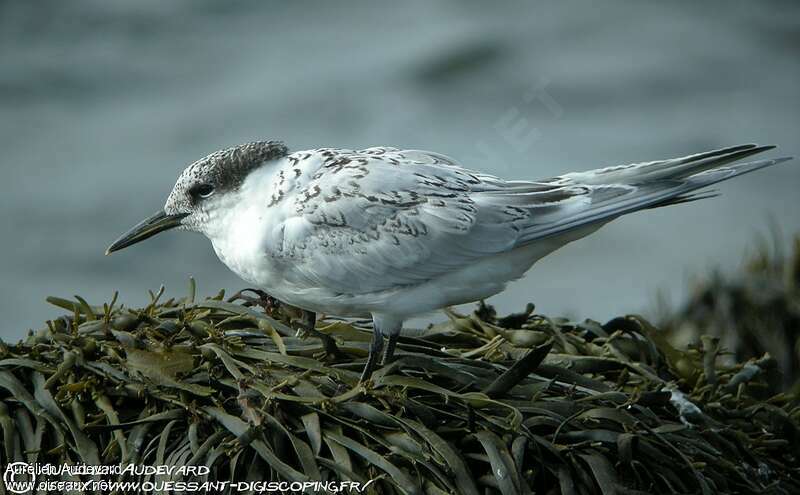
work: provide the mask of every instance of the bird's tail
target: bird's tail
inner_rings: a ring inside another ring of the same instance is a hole
[[[533,217],[533,221],[524,230],[519,242],[523,245],[534,240],[559,234],[589,225],[601,225],[622,215],[640,210],[682,203],[715,196],[713,191],[699,191],[710,185],[792,159],[785,157],[741,163],[732,163],[746,157],[774,148],[774,146],[761,146],[753,144],[746,144],[673,159],[611,167],[562,175],[551,182],[574,190],[573,196]]]
[[[730,155],[725,155],[711,165],[704,165],[698,171],[690,173],[685,179],[686,192],[677,195],[662,202],[652,204],[647,208],[653,208],[688,202],[718,196],[715,191],[697,191],[711,185],[757,170],[790,160],[793,157],[783,157],[772,159],[767,159],[735,164],[726,166],[730,161]],[[774,148],[774,146],[763,146],[744,156]]]
[[[716,169],[750,156],[776,148],[772,145],[762,146],[755,144],[745,144],[701,153],[678,158],[614,166],[582,172],[569,173],[562,176],[573,181],[577,184],[593,185],[614,184],[638,184],[666,179],[671,180],[677,180],[684,179],[703,172]],[[759,162],[740,164],[736,167],[745,167]],[[761,166],[767,166],[774,163],[769,163]],[[770,159],[762,162],[771,162]]]
[[[657,200],[654,196],[650,202],[642,201],[636,209],[645,209],[683,203],[718,196],[715,191],[696,192],[713,184],[788,160],[793,157],[785,157],[741,163],[727,166],[744,158],[773,149],[774,145],[744,144],[710,151],[678,158],[608,167],[594,170],[566,174],[561,177],[575,184],[590,186],[607,186],[620,185],[643,186],[642,191],[648,191],[648,185],[671,184],[674,195]]]

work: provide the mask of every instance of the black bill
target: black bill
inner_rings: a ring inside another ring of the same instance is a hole
[[[188,215],[186,214],[167,215],[164,211],[160,211],[141,222],[131,229],[110,245],[106,251],[106,255],[124,248],[149,238],[161,232],[177,227],[181,225],[181,220]]]

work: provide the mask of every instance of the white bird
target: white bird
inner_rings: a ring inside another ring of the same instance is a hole
[[[452,159],[433,152],[380,147],[357,150],[326,148],[290,153],[281,142],[262,140],[219,151],[189,165],[179,177],[162,210],[133,228],[110,246],[107,255],[172,227],[200,232],[210,239],[217,256],[238,276],[284,302],[309,311],[349,317],[371,317],[375,326],[362,381],[369,377],[383,348],[383,335],[389,336],[383,360],[391,359],[404,320],[416,314],[486,298],[503,291],[509,281],[519,278],[539,259],[570,242],[590,234],[609,221],[634,211],[692,201],[713,195],[696,193],[706,186],[790,159],[782,158],[735,164],[740,159],[775,147],[748,144],[672,159],[602,168],[535,181],[510,181],[462,167]]]

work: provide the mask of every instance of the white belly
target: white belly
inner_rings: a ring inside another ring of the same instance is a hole
[[[448,306],[466,303],[487,298],[504,290],[507,283],[520,277],[539,259],[560,247],[597,229],[600,225],[591,225],[563,235],[543,240],[505,253],[489,256],[446,274],[416,285],[408,285],[376,292],[358,292],[357,286],[349,293],[338,292],[333,288],[313,284],[313,273],[298,271],[290,258],[281,257],[285,226],[277,215],[267,218],[262,204],[247,208],[239,208],[229,220],[221,223],[226,230],[209,235],[219,259],[242,279],[286,303],[315,312],[342,316],[365,317],[375,313],[405,318]],[[306,264],[303,270],[313,271],[314,264]]]
[[[270,226],[264,223],[258,228],[245,228],[249,223],[245,221],[229,222],[231,230],[222,235],[211,238],[213,247],[218,257],[232,272],[255,288],[261,289],[282,302],[311,311],[342,316],[364,317],[369,316],[372,306],[368,302],[377,298],[370,295],[339,294],[324,287],[301,285],[284,277],[291,261],[269,254],[277,252],[277,247],[271,243],[278,242],[280,235],[272,236]]]
[[[234,259],[228,254],[221,254],[220,258],[229,268],[246,281],[284,302],[311,311],[341,316],[366,317],[375,313],[394,315],[404,318],[449,306],[471,302],[487,298],[504,290],[508,282],[522,276],[534,262],[557,247],[542,244],[491,257],[425,283],[385,291],[354,294],[341,294],[322,287],[299,286],[285,279],[279,265],[265,257],[255,264],[245,262],[241,259]]]

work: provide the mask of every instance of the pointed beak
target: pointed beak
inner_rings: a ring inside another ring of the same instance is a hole
[[[188,214],[180,214],[170,215],[162,211],[160,211],[141,222],[124,234],[107,248],[105,255],[107,255],[149,238],[161,232],[172,229],[181,225],[182,220]]]

